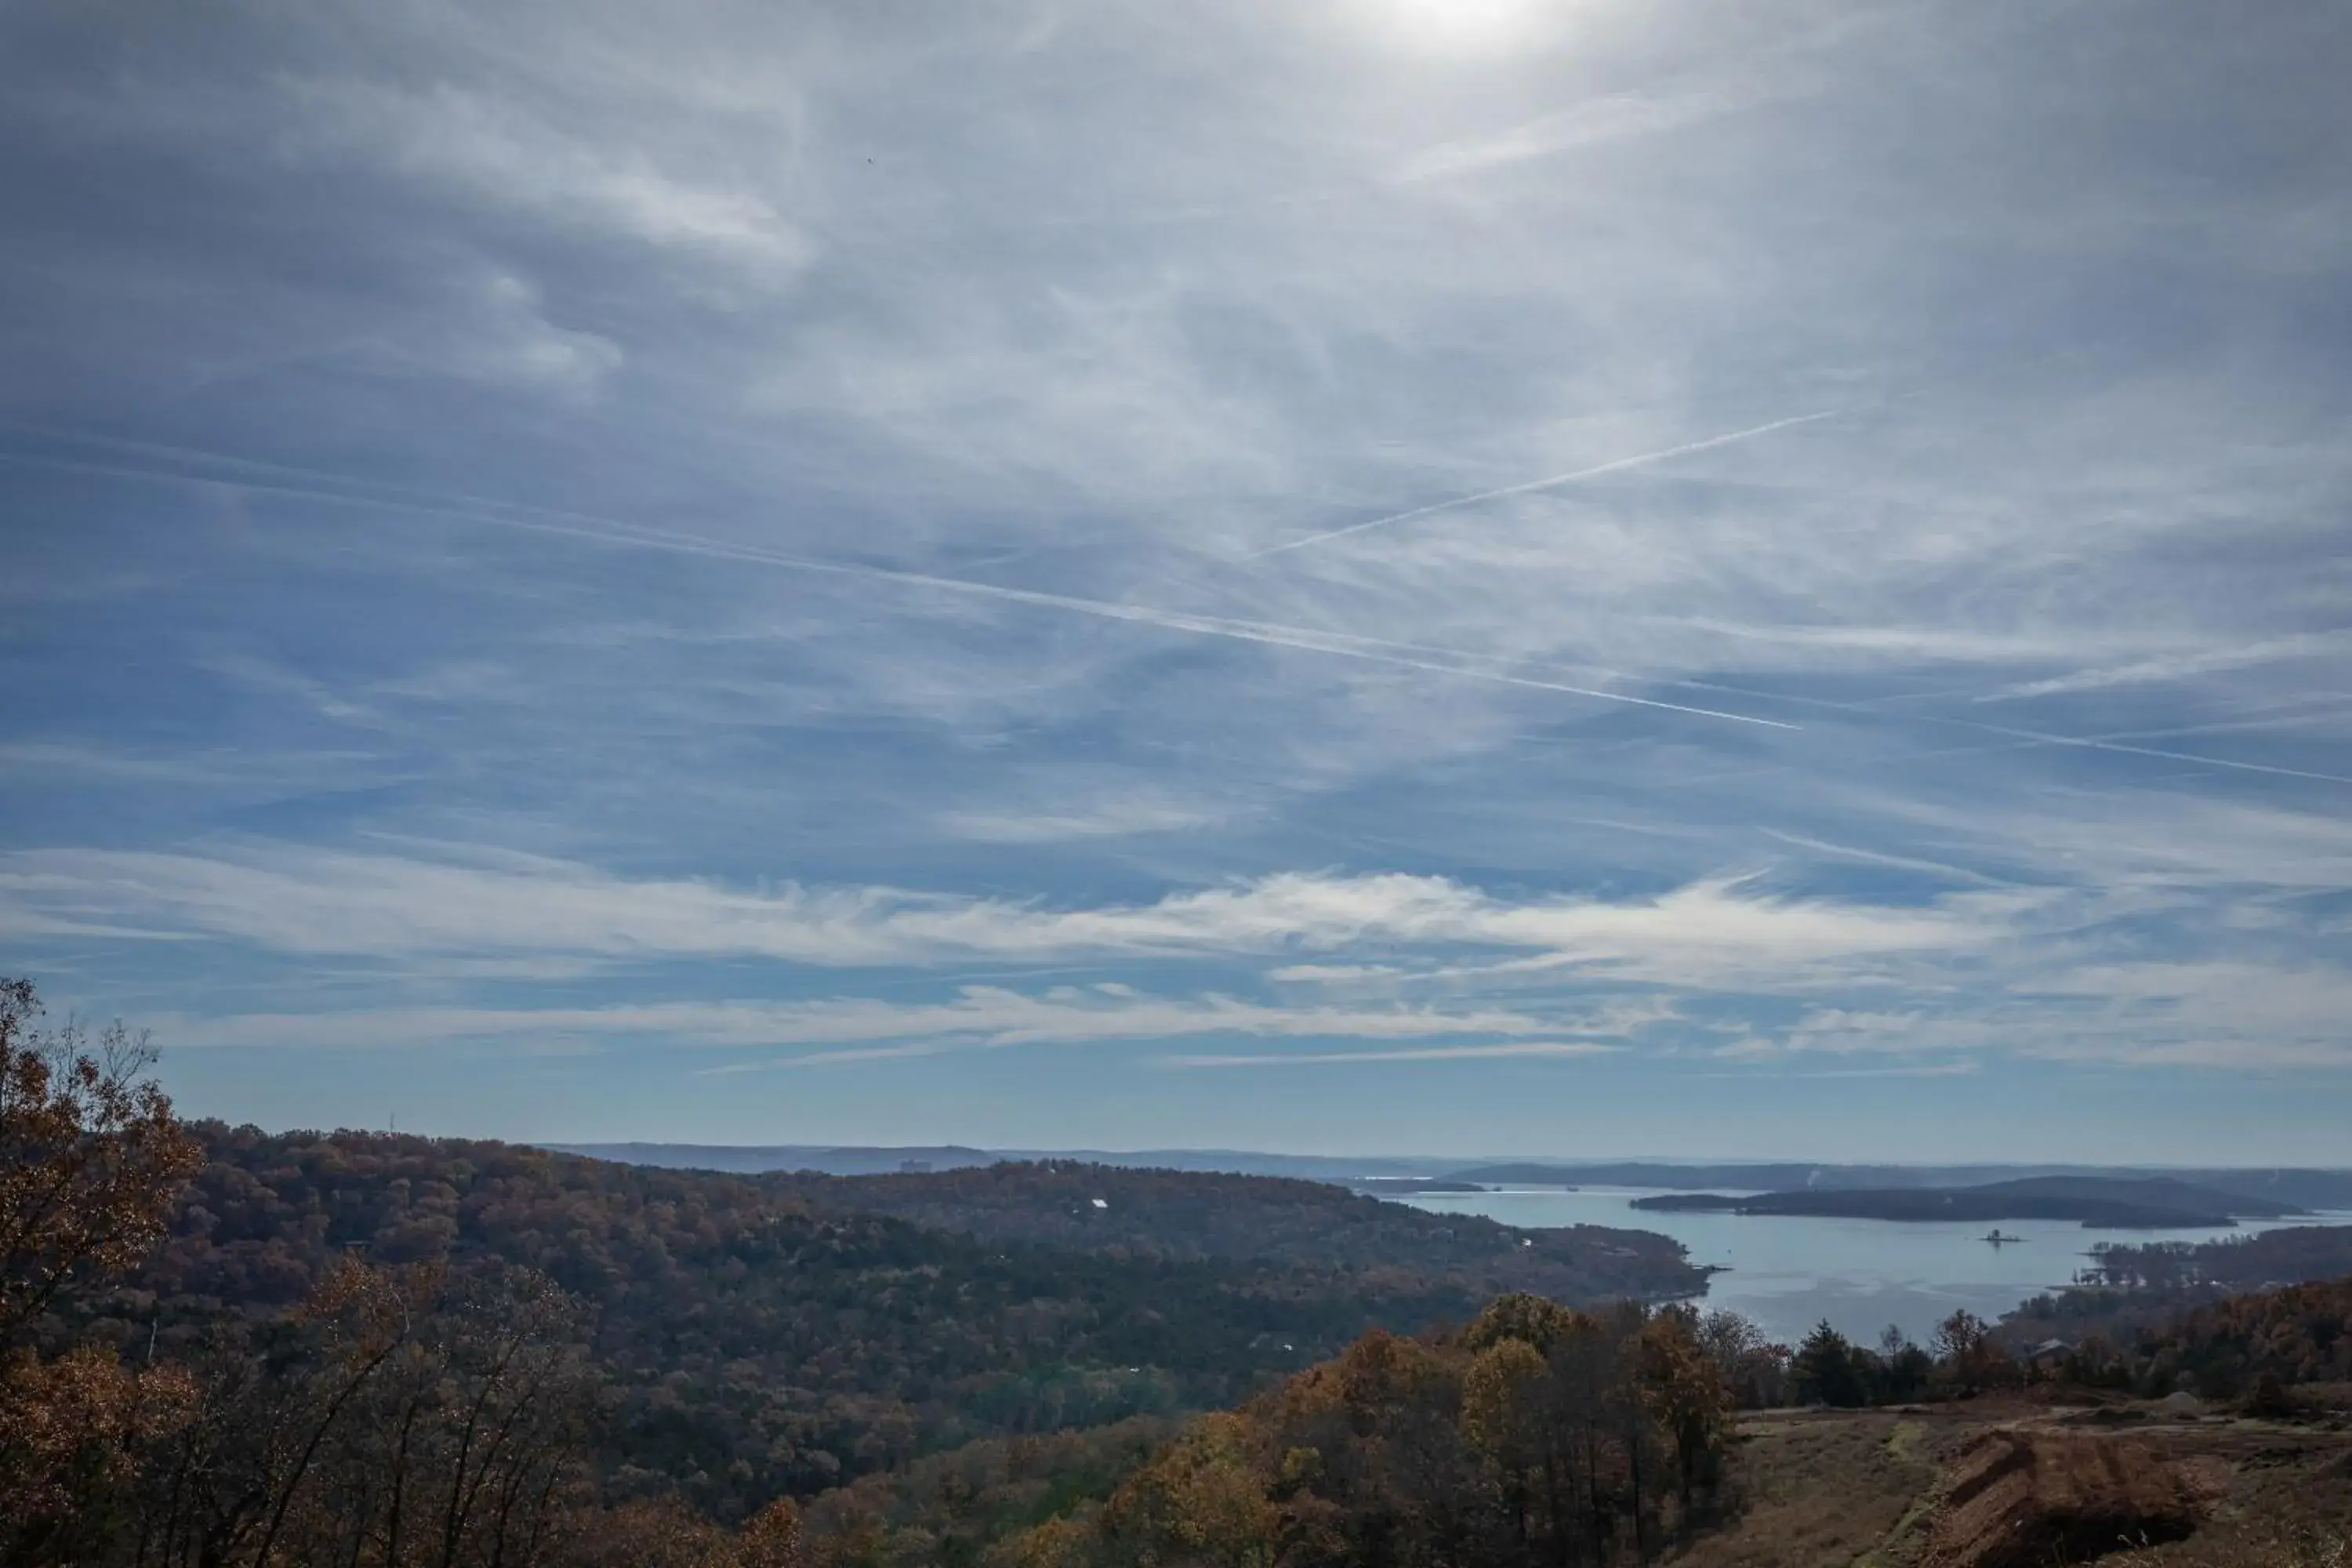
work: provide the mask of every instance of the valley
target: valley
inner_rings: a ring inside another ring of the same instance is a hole
[[[2098,1556],[2126,1541],[2183,1563],[2296,1561],[2263,1528],[2336,1529],[2352,1416],[2352,1280],[2231,1293],[2263,1275],[2338,1273],[2351,1233],[2274,1200],[2203,1191],[2178,1178],[2021,1177],[1993,1190],[2003,1200],[2217,1202],[2276,1229],[2234,1238],[2101,1244],[2081,1282],[1983,1315],[1943,1298],[1937,1317],[1794,1317],[1800,1292],[1753,1316],[1730,1307],[1756,1274],[1698,1257],[1686,1240],[1597,1216],[1766,1234],[1824,1226],[1949,1246],[1958,1224],[1664,1205],[1633,1189],[1507,1189],[1423,1177],[1386,1199],[1331,1181],[1046,1159],[854,1174],[632,1164],[495,1142],[180,1121],[121,1035],[84,1057],[79,1034],[14,1044],[32,994],[10,990],[0,1215],[0,1561],[14,1568],[292,1568],[315,1563],[495,1568],[1244,1568],[1260,1564],[1800,1563],[1827,1552],[1886,1568],[2026,1568],[2049,1552]],[[1959,1241],[1993,1260],[2032,1252],[2061,1222],[2021,1219],[2017,1247]],[[419,1508],[438,1518],[438,1549],[420,1544]]]

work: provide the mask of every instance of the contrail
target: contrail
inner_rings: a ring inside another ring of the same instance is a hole
[[[1500,499],[1538,491],[1745,441],[1773,432],[1833,417],[1846,410],[1832,409],[1790,417],[1648,453],[1624,458],[1578,470],[1436,502],[1290,541],[1240,557],[1244,561],[1258,560],[1397,523]]]
[[[2351,785],[2351,776],[2125,743],[2136,731],[2085,737],[2002,725],[1951,716],[1924,713],[1898,716],[1898,721],[1966,731],[2006,739],[2022,749],[2045,745],[2179,762],[2251,773]],[[1891,717],[1864,704],[1795,694],[1756,691],[1726,683],[1659,678],[1654,685],[1683,689],[1718,691],[1756,699],[1875,718]],[[2004,748],[1950,748],[1911,755],[1912,759]]]
[[[1928,721],[1965,727],[2015,739],[2028,744],[2072,748],[2185,763],[2267,775],[2352,785],[2352,776],[2231,760],[2156,748],[2132,745],[2097,738],[2082,738],[1989,724],[1971,724],[1957,720],[1934,719]]]
[[[1300,650],[1497,685],[1585,697],[1604,701],[1784,731],[1801,730],[1801,724],[1562,682],[1468,668],[1381,648],[1416,647],[1345,634],[1161,609],[857,563],[824,561],[700,537],[639,529],[609,519],[502,502],[467,501],[454,504],[404,496],[373,496],[276,479],[230,479],[33,454],[0,452],[0,461],[156,481],[207,484],[377,510],[428,515],[600,543],[766,565],[806,574],[852,577],[980,597],[1208,637]],[[336,483],[356,482],[341,476],[226,458],[236,466]],[[1443,658],[1470,659],[1488,658],[1458,650],[1426,648]]]
[[[821,574],[866,578],[1266,646],[1280,647],[1483,682],[1539,690],[1780,730],[1801,730],[1803,726],[1748,714],[1441,662],[1496,657],[1434,647],[1128,605],[856,563],[820,561],[721,541],[644,530],[598,516],[492,500],[448,501],[417,493],[379,497],[320,488],[320,483],[364,483],[351,477],[192,450],[81,436],[84,442],[152,451],[286,476],[282,480],[214,478],[175,470],[0,451],[0,461],[163,482],[211,484],[365,509],[439,517],[615,546],[649,549]],[[2024,747],[2064,747],[2336,784],[2352,784],[2350,776],[2123,743],[2119,739],[2072,736],[1940,715],[1913,714],[1903,721],[1994,736]],[[1685,679],[1645,678],[1661,686],[1878,718],[1885,717],[1860,703]],[[1827,411],[1675,449],[1689,450],[1832,416]],[[1772,764],[1749,772],[1778,773],[1791,764]],[[1663,453],[1619,464],[1654,460]]]
[[[2242,647],[2155,658],[2123,666],[2080,670],[2062,677],[2005,687],[1976,698],[1977,702],[1987,703],[2094,690],[2117,686],[2177,680],[2199,675],[2232,670],[2304,657],[2332,653],[2346,647],[2352,631],[2339,629],[2281,637]]]
[[[2238,772],[2338,784],[2352,784],[2352,776],[2124,743],[2137,731],[2085,737],[2000,725],[1974,720],[1937,714],[1889,715],[1866,701],[1842,700],[1793,693],[1759,690],[1728,683],[1611,670],[1603,672],[1630,679],[1643,679],[1658,688],[1725,693],[1754,700],[1796,706],[1896,722],[1958,730],[2004,738],[2011,746],[1961,746],[1898,754],[1884,760],[1903,761],[2003,750],[2052,746],[2178,762]],[[1797,763],[1777,763],[1689,781],[1703,783],[1771,774],[1791,770]]]

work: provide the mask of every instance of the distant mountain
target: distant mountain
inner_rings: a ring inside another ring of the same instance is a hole
[[[991,1152],[961,1146],[825,1146],[811,1145],[740,1146],[646,1142],[551,1144],[537,1145],[551,1152],[655,1168],[749,1173],[808,1171],[844,1175],[877,1174],[913,1169],[941,1170],[988,1164],[1001,1157]]]
[[[809,1171],[843,1175],[895,1173],[909,1167],[942,1171],[1013,1161],[1075,1160],[1107,1166],[1292,1177],[1362,1186],[1373,1179],[1429,1179],[1486,1186],[1537,1185],[1747,1191],[1942,1189],[2046,1178],[2185,1183],[2244,1201],[2286,1205],[2280,1212],[2352,1209],[2352,1170],[2110,1167],[2044,1163],[1939,1165],[1834,1164],[1779,1162],[1685,1163],[1655,1160],[1600,1162],[1524,1160],[1468,1163],[1428,1156],[1326,1156],[1224,1150],[988,1150],[965,1146],[714,1145],[648,1142],[539,1144],[551,1151],[647,1166],[744,1173]],[[2241,1207],[2242,1215],[2266,1212]]]
[[[2168,1176],[2124,1178],[2082,1175],[2050,1175],[1994,1183],[1966,1190],[1976,1193],[2079,1199],[2188,1210],[2215,1210],[2234,1218],[2273,1218],[2301,1215],[2311,1212],[2301,1205]]]
[[[1724,1187],[1734,1188],[1787,1187],[1802,1184],[1813,1168],[1781,1164],[1761,1165],[1670,1165],[1646,1162],[1591,1164],[1517,1162],[1475,1165],[1445,1173],[1450,1178],[1491,1186],[1607,1186],[1678,1188]]]
[[[1366,1177],[1429,1177],[1451,1162],[1431,1157],[1297,1155],[1222,1150],[1144,1150],[1137,1151],[983,1149],[962,1146],[761,1145],[745,1146],[628,1142],[536,1144],[551,1152],[654,1167],[745,1173],[812,1171],[840,1175],[894,1173],[908,1168],[950,1170],[1007,1161],[1076,1160],[1089,1163],[1123,1167],[1276,1176],[1349,1183]]]
[[[1027,1161],[1068,1160],[1119,1167],[1287,1177],[1347,1184],[1367,1178],[1408,1178],[1435,1176],[1456,1161],[1422,1156],[1369,1155],[1301,1155],[1225,1150],[1151,1149],[1133,1151],[1080,1150],[1067,1151],[1037,1150],[999,1151],[998,1158]]]
[[[2222,1227],[2241,1217],[2277,1217],[2306,1212],[2271,1199],[2255,1199],[2169,1178],[2135,1179],[2065,1175],[2025,1178],[1967,1187],[1853,1189],[1820,1188],[1748,1194],[1671,1194],[1634,1200],[1633,1208],[1655,1212],[1696,1211],[1746,1215],[1852,1217],[1917,1222],[2030,1219],[2071,1220],[2088,1226],[2133,1228]]]
[[[2250,1197],[2270,1198],[2315,1210],[2352,1211],[2352,1171],[2285,1169],[2280,1170],[2195,1170],[2173,1173],[2198,1184]],[[2161,1176],[2166,1172],[2121,1173]]]

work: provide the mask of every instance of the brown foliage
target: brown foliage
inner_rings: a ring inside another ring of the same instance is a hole
[[[1003,1561],[1143,1567],[1344,1564],[1600,1564],[1649,1554],[1712,1487],[1729,1401],[1720,1377],[1696,1341],[1689,1313],[1623,1308],[1598,1317],[1522,1296],[1497,1301],[1461,1335],[1414,1340],[1377,1332],[1237,1412],[1202,1420],[1123,1484],[1088,1528],[1024,1536]]]
[[[127,1369],[102,1347],[81,1346],[47,1362],[23,1356],[0,1374],[0,1561],[37,1556],[44,1546],[60,1547],[82,1534],[77,1525],[96,1501],[118,1495],[135,1479],[143,1454],[192,1420],[199,1395],[194,1380],[178,1366]]]
[[[82,1550],[91,1516],[134,1477],[142,1447],[186,1422],[194,1399],[193,1383],[174,1369],[127,1370],[102,1346],[79,1346],[45,1360],[31,1344],[35,1326],[78,1286],[121,1272],[139,1261],[162,1234],[178,1189],[198,1163],[196,1146],[182,1131],[166,1097],[144,1075],[153,1052],[115,1024],[92,1042],[77,1024],[48,1033],[36,1027],[42,1008],[28,981],[0,982],[0,1563],[64,1561]]]
[[[2284,1391],[2297,1384],[2352,1382],[2352,1279],[2312,1282],[2211,1301],[2141,1328],[2120,1343],[2096,1332],[2083,1337],[2056,1369],[2057,1375],[2069,1383],[2160,1395],[2183,1388],[2210,1398],[2253,1397],[2272,1411],[2285,1407]]]
[[[29,981],[0,981],[0,1357],[20,1350],[33,1322],[76,1280],[118,1274],[140,1262],[163,1234],[174,1197],[201,1163],[197,1144],[184,1132],[168,1099],[144,1074],[154,1056],[145,1039],[112,1024],[93,1041],[76,1023],[49,1033],[35,1027],[43,1009]]]

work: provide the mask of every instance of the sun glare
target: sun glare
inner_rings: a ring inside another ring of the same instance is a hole
[[[1365,0],[1365,6],[1393,43],[1404,48],[1459,56],[1491,56],[1509,53],[1534,41],[1563,7],[1561,0]]]

